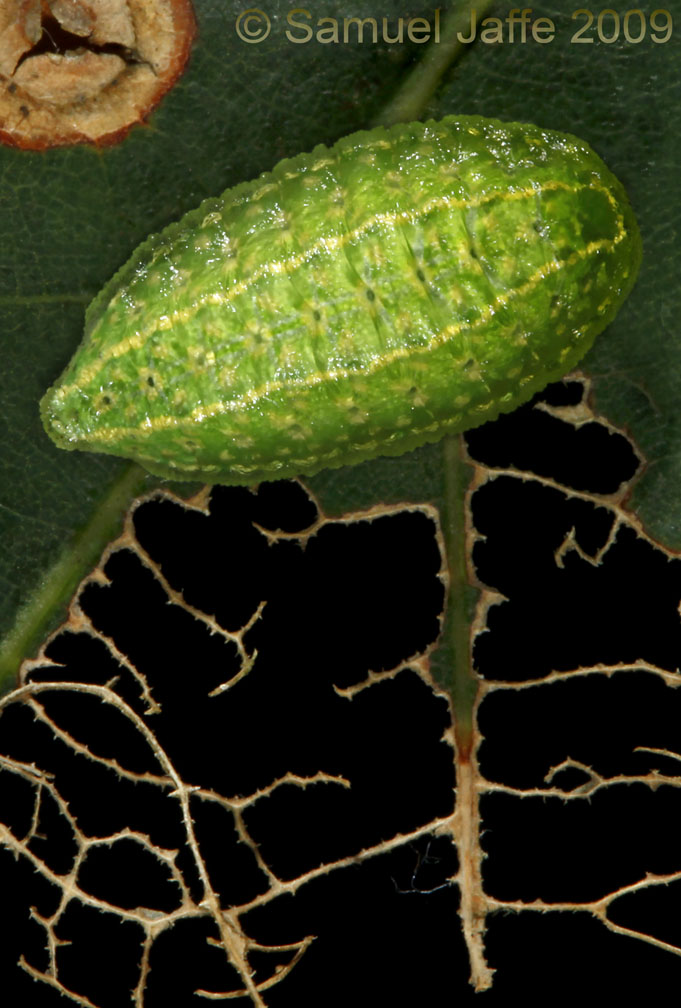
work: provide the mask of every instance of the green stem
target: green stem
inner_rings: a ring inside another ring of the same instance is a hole
[[[478,593],[468,581],[465,498],[470,479],[470,468],[464,461],[461,437],[446,437],[443,443],[444,484],[443,488],[442,527],[446,550],[449,584],[445,610],[445,623],[438,650],[433,658],[433,674],[451,697],[457,746],[460,759],[467,760],[471,754],[475,716],[474,711],[478,683],[473,673],[471,649],[471,625]],[[425,112],[444,74],[468,47],[458,36],[468,37],[472,13],[475,9],[479,21],[491,4],[491,0],[473,0],[448,12],[441,29],[440,41],[431,43],[426,52],[373,124],[387,126],[420,118]]]
[[[477,689],[477,680],[472,669],[471,640],[471,625],[477,593],[469,581],[467,558],[466,516],[466,494],[470,481],[470,465],[464,461],[462,436],[448,436],[443,440],[444,484],[443,489],[442,530],[445,543],[449,580],[443,646],[446,658],[443,685],[448,689],[452,702],[458,747],[466,754],[470,751],[474,722],[474,707]]]
[[[459,34],[468,37],[472,11],[477,12],[478,21],[491,5],[491,0],[472,0],[448,12],[444,17],[439,42],[432,42],[421,59],[410,72],[391,100],[371,124],[389,126],[399,122],[409,122],[421,118],[438,87],[443,76],[466,50],[468,46],[459,40]]]
[[[12,681],[23,659],[34,652],[49,631],[56,625],[59,613],[63,611],[82,579],[97,563],[105,546],[121,531],[123,519],[132,499],[141,491],[150,478],[138,465],[130,463],[114,481],[104,495],[87,523],[63,549],[57,560],[48,568],[36,589],[19,611],[13,627],[0,643],[0,693],[12,687]]]

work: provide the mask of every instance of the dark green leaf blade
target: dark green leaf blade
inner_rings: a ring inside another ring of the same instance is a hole
[[[339,48],[331,61],[324,46],[293,45],[284,35],[287,6],[278,2],[267,7],[274,26],[270,38],[258,47],[240,42],[233,27],[243,5],[202,0],[195,5],[200,32],[186,73],[145,126],[136,127],[122,145],[99,150],[85,147],[34,153],[0,147],[0,217],[3,239],[0,249],[0,335],[5,383],[0,403],[0,421],[3,437],[0,452],[0,635],[7,645],[12,627],[68,545],[107,498],[107,489],[127,470],[124,462],[74,452],[66,454],[52,446],[41,427],[37,405],[41,396],[60,373],[82,337],[85,307],[139,242],[209,196],[271,167],[278,160],[363,126],[382,105],[414,47],[350,46]],[[24,630],[27,648],[62,615],[71,590],[65,589],[51,620]],[[1,666],[0,688],[10,688],[15,671],[15,637]],[[87,571],[75,555],[69,586]]]

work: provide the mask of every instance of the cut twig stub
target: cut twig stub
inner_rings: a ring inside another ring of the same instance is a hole
[[[30,150],[81,143],[110,144],[120,141],[135,123],[143,122],[182,73],[197,29],[190,0],[0,0],[0,142]]]

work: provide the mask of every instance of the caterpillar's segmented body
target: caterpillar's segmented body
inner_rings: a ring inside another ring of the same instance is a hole
[[[469,116],[361,132],[278,164],[270,173],[226,191],[143,244],[89,307],[85,339],[59,381],[46,393],[41,405],[45,427],[58,445],[130,457],[161,476],[249,484],[401,453],[448,433],[465,430],[512,409],[572,368],[614,316],[634,282],[640,258],[639,231],[622,186],[585,142],[533,126]]]

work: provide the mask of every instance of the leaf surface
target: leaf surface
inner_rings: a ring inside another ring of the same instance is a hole
[[[272,167],[278,160],[365,126],[391,92],[414,46],[338,46],[330,60],[325,46],[292,44],[284,35],[287,7],[281,3],[268,6],[274,29],[261,45],[247,45],[236,36],[235,24],[241,5],[203,0],[196,5],[199,35],[186,73],[146,124],[134,129],[122,145],[101,149],[82,147],[34,153],[0,147],[0,218],[4,238],[0,250],[0,320],[5,382],[0,407],[0,584],[0,635],[7,637],[58,561],[69,568],[47,623],[38,619],[20,646],[35,647],[48,626],[54,623],[87,567],[78,561],[79,537],[118,480],[135,482],[122,461],[56,449],[42,430],[37,405],[42,394],[61,372],[81,339],[86,305],[142,240],[206,198]],[[16,670],[15,649],[0,664],[4,689],[11,685]],[[92,565],[107,540],[102,538],[88,565]],[[343,18],[343,11],[332,9],[328,13]]]

